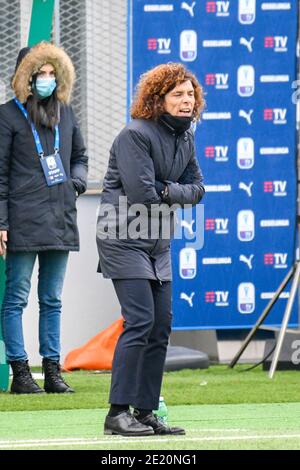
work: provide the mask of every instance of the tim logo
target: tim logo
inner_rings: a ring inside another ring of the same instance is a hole
[[[223,234],[221,235],[230,233],[229,232],[228,225],[229,219],[217,218],[213,219],[206,219],[205,224],[205,230],[209,231],[213,231],[216,235]]]
[[[215,16],[222,17],[228,17],[230,14],[229,10],[230,6],[230,2],[228,1],[222,1],[219,0],[215,1],[207,1],[206,4],[206,12],[209,13],[213,13],[217,15]]]
[[[229,74],[217,73],[207,73],[205,77],[205,84],[209,86],[213,86],[217,89],[228,89],[229,85],[228,84]]]
[[[279,125],[286,124],[287,122],[286,116],[287,112],[287,108],[265,108],[263,112],[263,116],[265,121],[270,121],[274,123],[272,124]]]
[[[228,160],[228,146],[208,146],[206,147],[205,148],[205,157],[210,159],[214,159],[217,162],[227,162]]]
[[[287,253],[268,253],[264,254],[264,265],[272,266],[276,269],[286,269],[287,267],[287,257],[288,257]]]
[[[171,39],[169,38],[149,38],[147,42],[147,44],[148,50],[155,51],[159,54],[170,54],[171,52]]]
[[[237,81],[237,87],[238,95],[242,97],[249,97],[253,95],[255,88],[255,71],[253,66],[251,65],[243,65],[238,68]]]
[[[237,231],[238,239],[243,242],[248,242],[253,240],[254,239],[255,231],[255,220],[253,211],[249,210],[241,210],[243,211],[239,211],[237,219]]]
[[[264,48],[273,49],[275,53],[276,52],[287,52],[287,48],[288,38],[287,36],[266,36],[264,39]]]
[[[227,291],[208,291],[206,292],[205,293],[205,302],[208,303],[213,303],[215,306],[220,307],[225,307],[229,306],[229,292]]]
[[[272,193],[273,195],[274,196],[279,197],[283,197],[287,196],[287,190],[286,192],[287,185],[287,181],[283,180],[281,181],[265,181],[264,184],[264,192],[267,193]]]
[[[252,168],[254,164],[254,142],[252,138],[251,138],[243,137],[245,138],[240,138],[237,143],[237,164],[240,169],[244,169],[247,170]]]
[[[255,288],[253,284],[251,283],[241,283],[238,287],[238,311],[242,314],[252,314],[255,308]]]
[[[238,11],[238,18],[240,23],[243,24],[251,24],[255,21],[256,11],[256,0],[239,0]]]

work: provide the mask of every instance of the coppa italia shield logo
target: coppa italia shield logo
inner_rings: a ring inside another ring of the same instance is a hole
[[[251,283],[241,283],[238,287],[238,311],[242,314],[248,314],[252,313],[255,309],[255,288],[253,284]]]
[[[242,65],[238,68],[237,81],[237,87],[238,95],[242,97],[249,97],[253,95],[255,88],[255,71],[253,66],[251,65]]]
[[[255,21],[256,13],[256,0],[239,0],[238,9],[238,18],[240,23],[243,24],[251,24]]]
[[[251,241],[254,239],[255,231],[255,226],[254,215],[253,211],[249,210],[242,210],[238,212],[237,222],[238,238],[240,241],[247,242]]]
[[[240,169],[244,169],[247,170],[252,168],[254,164],[254,142],[252,138],[243,137],[238,140],[237,145],[237,164]]]
[[[225,1],[217,0],[215,1],[207,1],[206,4],[206,12],[209,13],[213,13],[220,17],[228,17],[230,14],[229,10],[230,6],[230,1]]]
[[[208,303],[212,303],[217,307],[225,307],[229,306],[229,292],[227,291],[209,291],[205,292],[205,302]]]
[[[287,267],[287,260],[288,254],[286,253],[265,253],[264,256],[264,265],[272,266],[276,269],[286,269]]]
[[[183,279],[192,279],[196,276],[197,270],[197,258],[195,249],[191,248],[185,248],[180,251],[179,260],[179,265],[180,277]]]
[[[228,146],[223,146],[217,145],[219,146],[209,146],[205,147],[205,157],[210,159],[214,159],[217,162],[227,162],[228,160]]]
[[[192,30],[185,30],[181,32],[180,37],[180,59],[183,61],[190,62],[195,60],[197,56],[197,35],[196,31]]]

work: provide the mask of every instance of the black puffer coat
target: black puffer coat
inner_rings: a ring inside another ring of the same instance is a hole
[[[75,185],[78,192],[84,192],[86,187],[87,171],[87,158],[82,137],[78,127],[71,107],[67,105],[61,105],[61,117],[59,125],[60,139],[60,154],[68,180],[64,183],[48,187],[40,163],[30,125],[13,100],[0,106],[0,230],[8,230],[8,250],[13,251],[73,250],[79,250],[79,239],[76,218],[76,198]],[[45,126],[38,130],[45,154],[52,154],[54,150],[54,133]]]
[[[115,279],[138,278],[148,279],[171,280],[170,240],[161,238],[123,239],[103,239],[103,227],[102,220],[106,216],[102,214],[101,207],[111,204],[117,208],[120,196],[127,196],[129,208],[132,204],[138,203],[143,204],[150,209],[152,205],[163,202],[155,189],[155,181],[168,181],[169,196],[163,201],[170,206],[177,203],[181,206],[185,204],[197,204],[201,199],[204,193],[203,178],[195,155],[194,136],[190,130],[177,136],[174,129],[162,122],[142,119],[134,119],[119,134],[112,145],[108,168],[104,181],[104,186],[100,201],[100,214],[98,218],[97,242],[99,255],[99,264],[98,271],[103,273],[103,277]]]

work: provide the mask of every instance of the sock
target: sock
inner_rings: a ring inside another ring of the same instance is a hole
[[[114,417],[123,412],[129,410],[129,405],[123,405],[111,404],[110,409],[107,416]]]
[[[144,409],[135,408],[134,411],[134,412],[138,417],[142,419],[148,415],[152,413],[152,410]]]

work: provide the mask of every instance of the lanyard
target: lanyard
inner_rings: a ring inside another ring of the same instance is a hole
[[[21,102],[15,97],[14,100],[16,104],[19,108],[25,117],[28,121],[31,127],[32,132],[37,150],[38,153],[41,158],[44,158],[44,153],[40,139],[39,135],[33,122],[31,121],[27,111]],[[59,136],[59,129],[57,124],[55,127],[55,137],[54,150],[56,155],[59,151],[59,145],[60,141]]]

